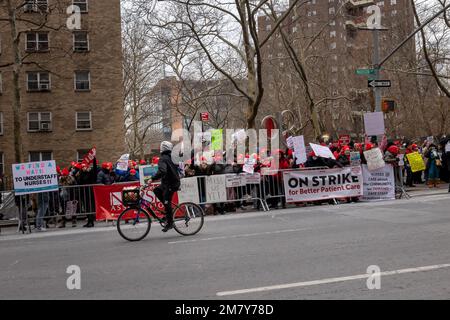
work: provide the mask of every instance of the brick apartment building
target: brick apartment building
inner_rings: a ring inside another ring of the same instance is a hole
[[[356,75],[356,69],[372,67],[373,38],[372,31],[355,30],[349,21],[361,22],[369,16],[365,8],[360,13],[364,18],[359,21],[351,16],[352,12],[347,9],[348,3],[361,3],[361,1],[337,0],[311,0],[296,7],[286,21],[284,29],[306,67],[317,100],[326,99],[319,111],[320,117],[329,134],[336,136],[340,134],[349,133],[356,136],[363,132],[361,117],[361,111],[372,111],[374,107],[373,95],[368,86],[368,77]],[[302,98],[301,86],[292,79],[298,78],[287,55],[281,36],[276,33],[267,46],[263,47],[265,94],[262,104],[262,114],[278,109],[282,110],[288,107],[295,111],[299,110],[300,118],[304,127],[308,111]],[[383,57],[414,29],[414,18],[410,2],[406,0],[394,0],[374,1],[366,0],[367,4],[378,4],[382,13],[381,25],[389,30],[380,32],[380,56]],[[409,115],[400,112],[407,102],[402,107],[400,93],[400,86],[413,86],[416,79],[412,76],[393,75],[388,69],[408,69],[408,66],[416,62],[416,53],[414,41],[411,41],[386,64],[380,75],[381,79],[392,79],[392,88],[382,90],[383,97],[395,97],[400,103],[398,111],[390,120],[395,123],[400,117]],[[259,18],[259,32],[262,38],[271,31],[274,24],[270,17],[263,16]],[[307,127],[305,134],[311,138],[313,134]],[[349,97],[350,99],[338,98]]]
[[[12,0],[20,8],[16,10],[17,30],[20,34],[19,48],[22,60],[19,82],[20,86],[21,108],[20,116],[22,145],[22,158],[24,162],[55,159],[60,166],[65,166],[74,160],[81,159],[91,147],[96,146],[98,161],[116,160],[125,152],[124,131],[122,72],[121,13],[120,0]],[[0,62],[0,173],[10,174],[11,164],[15,162],[13,115],[14,89],[13,72],[14,52],[11,37],[11,27],[8,21],[0,21],[0,37],[1,41]],[[79,6],[81,13],[81,29],[70,30],[67,26],[67,9],[71,4]],[[8,18],[7,2],[0,2],[0,19]]]

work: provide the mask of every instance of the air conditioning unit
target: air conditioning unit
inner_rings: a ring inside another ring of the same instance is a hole
[[[42,122],[44,123],[40,123],[40,131],[45,132],[51,131],[51,123],[47,122]]]
[[[47,83],[41,83],[39,86],[39,90],[42,91],[48,91],[49,89],[49,84]]]

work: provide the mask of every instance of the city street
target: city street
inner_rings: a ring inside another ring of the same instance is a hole
[[[173,231],[163,235],[160,226],[154,225],[148,237],[139,243],[125,242],[113,227],[25,235],[9,235],[0,237],[0,299],[405,299],[448,299],[450,295],[450,198],[448,193],[387,202],[346,204],[337,206],[325,205],[275,211],[208,217],[201,233],[191,238],[181,237]],[[81,268],[81,290],[68,290],[66,286],[67,275],[66,270],[72,264]],[[382,272],[380,289],[369,290],[366,284],[367,267],[377,265]]]

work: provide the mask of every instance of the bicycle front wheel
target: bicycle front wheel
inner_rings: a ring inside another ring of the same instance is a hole
[[[129,241],[139,241],[145,238],[148,234],[150,230],[151,226],[151,220],[150,216],[147,211],[141,208],[128,208],[122,212],[118,218],[117,223],[117,229],[120,235],[125,239]]]
[[[202,208],[198,205],[194,203],[182,203],[177,206],[174,211],[174,229],[180,234],[185,236],[189,236],[194,235],[200,231],[203,226],[204,222],[204,212]]]

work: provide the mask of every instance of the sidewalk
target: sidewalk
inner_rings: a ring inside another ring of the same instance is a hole
[[[88,233],[115,230],[116,228],[112,221],[104,222],[105,221],[96,222],[94,228],[85,228],[81,227],[85,224],[85,220],[79,220],[77,227],[73,228],[68,224],[69,227],[59,229],[57,228],[50,228],[43,232],[37,232],[32,228],[32,234],[27,233],[23,234],[21,232],[17,232],[17,227],[7,227],[1,229],[0,238],[8,239],[35,238],[45,237],[46,234],[56,235]],[[413,198],[428,196],[448,194],[449,183],[439,184],[438,188],[430,188],[425,185],[418,185],[412,188],[408,187],[405,187],[406,192]],[[241,214],[255,213],[256,211],[249,205],[246,210],[237,209],[237,211],[228,213],[224,215],[207,215],[206,218],[213,217],[223,217]],[[291,208],[289,204],[286,208]],[[300,208],[294,206],[292,208]]]

